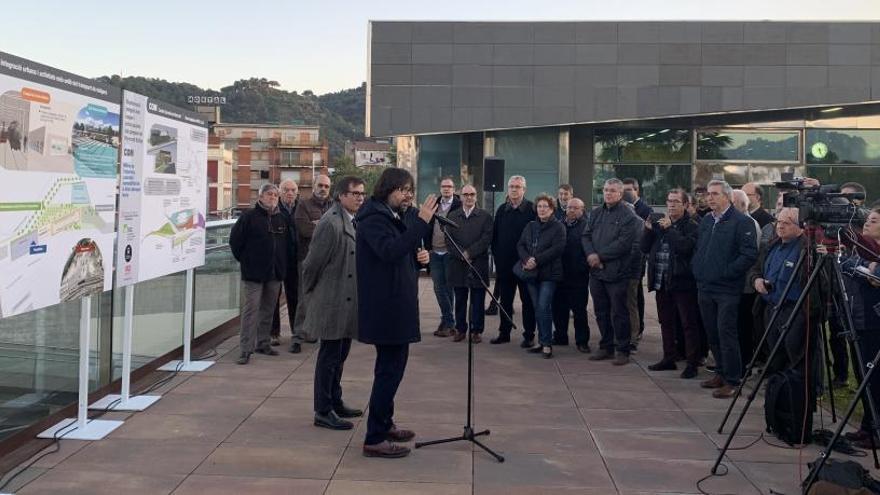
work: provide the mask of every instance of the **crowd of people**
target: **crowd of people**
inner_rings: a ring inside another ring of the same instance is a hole
[[[569,346],[569,324],[573,323],[575,348],[593,361],[609,360],[615,367],[628,365],[644,330],[645,291],[654,293],[663,346],[663,358],[647,367],[653,371],[675,370],[684,361],[681,379],[695,378],[702,365],[714,373],[700,384],[718,398],[732,398],[754,356],[761,360],[780,337],[782,321],[794,321],[780,352],[769,366],[803,371],[819,361],[809,354],[818,348],[818,326],[828,321],[836,384],[845,383],[849,369],[847,347],[839,316],[827,302],[827,280],[812,287],[811,300],[795,318],[788,318],[804,288],[810,265],[797,263],[804,253],[815,251],[794,208],[784,207],[781,193],[773,214],[763,208],[763,188],[751,182],[735,190],[724,180],[714,180],[690,193],[678,187],[667,191],[665,212],[656,212],[642,199],[638,180],[610,178],[603,183],[601,204],[589,210],[570,185],[561,184],[555,197],[543,193],[527,200],[527,178],[515,174],[508,179],[506,201],[493,213],[477,206],[477,189],[467,183],[457,192],[455,178],[442,178],[438,197],[430,193],[420,207],[414,203],[414,180],[404,169],[386,168],[371,194],[357,177],[339,179],[331,198],[329,177],[317,176],[311,197],[299,201],[294,181],[263,185],[254,208],[241,215],[231,232],[230,245],[242,268],[243,300],[239,365],[249,363],[252,354],[277,355],[280,301],[286,300],[292,336],[289,352],[300,353],[303,345],[320,340],[314,380],[314,425],[334,429],[352,429],[351,419],[364,413],[343,403],[340,379],[353,339],[376,347],[376,361],[363,454],[372,457],[403,457],[410,451],[399,443],[412,439],[416,433],[398,428],[393,422],[394,398],[406,368],[409,344],[420,341],[417,277],[421,268],[429,270],[440,315],[436,337],[481,344],[488,314],[499,314],[497,333],[488,342],[499,345],[511,342],[515,297],[519,294],[523,349],[550,359],[555,346]],[[880,291],[866,279],[852,280],[857,330],[878,334],[863,340],[862,352],[869,361],[880,347]],[[880,242],[880,208],[867,212],[863,235]],[[600,335],[592,348],[586,307],[591,296]],[[486,297],[494,264],[494,293],[501,306],[486,308]],[[847,260],[880,274],[877,264],[858,257]],[[757,347],[766,325],[778,311],[765,346]],[[852,439],[868,442],[870,421]],[[865,192],[859,184],[847,183],[842,191]]]

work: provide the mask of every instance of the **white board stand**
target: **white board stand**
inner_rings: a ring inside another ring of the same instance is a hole
[[[136,411],[143,411],[162,397],[158,395],[146,395],[131,397],[130,392],[131,365],[132,355],[132,343],[134,308],[134,285],[129,285],[124,288],[125,294],[124,306],[122,352],[123,357],[122,364],[122,382],[120,394],[110,394],[92,404],[89,408],[95,410]]]
[[[191,361],[191,347],[192,335],[194,279],[194,269],[191,268],[186,271],[186,285],[183,336],[183,360],[177,360],[171,361],[159,368],[160,371],[202,372],[214,364],[214,361]]]
[[[89,420],[87,415],[88,409],[89,365],[90,348],[89,341],[91,313],[91,296],[86,296],[81,301],[79,357],[79,379],[78,402],[78,413],[76,418],[67,418],[50,428],[37,435],[38,438],[58,438],[82,440],[100,440],[124,423],[122,421],[108,420]]]

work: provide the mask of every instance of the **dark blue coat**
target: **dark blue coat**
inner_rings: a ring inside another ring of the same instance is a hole
[[[746,275],[758,257],[755,224],[753,220],[738,211],[731,205],[716,225],[712,214],[705,215],[699,225],[697,248],[692,262],[693,272],[699,290],[714,293],[737,295],[742,293]]]
[[[358,289],[358,322],[359,340],[364,343],[382,345],[399,345],[420,341],[418,294],[418,266],[415,260],[415,254],[430,226],[418,217],[408,217],[407,223],[395,217],[387,205],[370,198],[361,208],[356,216],[357,228],[356,262]]]

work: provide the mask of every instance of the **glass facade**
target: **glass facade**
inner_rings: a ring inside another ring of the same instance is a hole
[[[74,301],[0,320],[0,441],[69,405],[77,400],[80,302]],[[182,330],[185,275],[181,272],[135,285],[135,309],[132,353],[133,369],[182,345]],[[194,334],[198,336],[236,317],[239,313],[240,281],[238,265],[232,257],[227,244],[232,221],[208,223],[206,264],[196,270],[195,321]],[[115,290],[92,297],[90,391],[101,387],[120,377],[123,303],[123,290]]]
[[[593,204],[600,204],[602,200],[602,190],[605,180],[615,177],[620,178],[635,178],[639,181],[642,199],[652,205],[664,205],[667,191],[672,188],[679,187],[691,190],[691,131],[684,129],[665,129],[598,129],[594,135],[594,143]]]
[[[710,131],[697,133],[697,160],[771,161],[776,162],[799,162],[799,131],[780,131],[774,132],[752,131]]]
[[[452,176],[458,188],[460,186],[461,166],[461,137],[457,135],[438,135],[434,136],[420,136],[418,142],[417,198],[420,203],[430,193],[438,194],[441,179],[446,176]]]
[[[527,188],[526,197],[531,200],[541,193],[547,193],[555,197],[559,184],[559,132],[557,128],[542,128],[525,130],[507,131],[494,133],[495,141],[495,149],[494,156],[505,159],[505,178],[515,175],[521,175],[527,179]],[[505,193],[495,193],[495,203],[496,207],[504,201]]]
[[[806,134],[806,155],[808,164],[863,165],[880,165],[880,130],[869,130],[861,129],[857,130],[837,129],[807,129]]]

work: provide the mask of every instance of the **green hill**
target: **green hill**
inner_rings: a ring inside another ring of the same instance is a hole
[[[345,139],[358,139],[364,136],[365,96],[365,83],[359,87],[318,96],[308,90],[301,93],[280,90],[278,83],[264,78],[252,78],[238,81],[219,90],[206,89],[187,83],[170,82],[166,80],[136,76],[124,77],[115,75],[99,77],[99,81],[121,88],[126,89],[185,108],[193,108],[187,101],[187,95],[226,96],[226,103],[221,109],[221,120],[226,123],[260,123],[320,125],[329,144],[331,160],[342,154]]]

